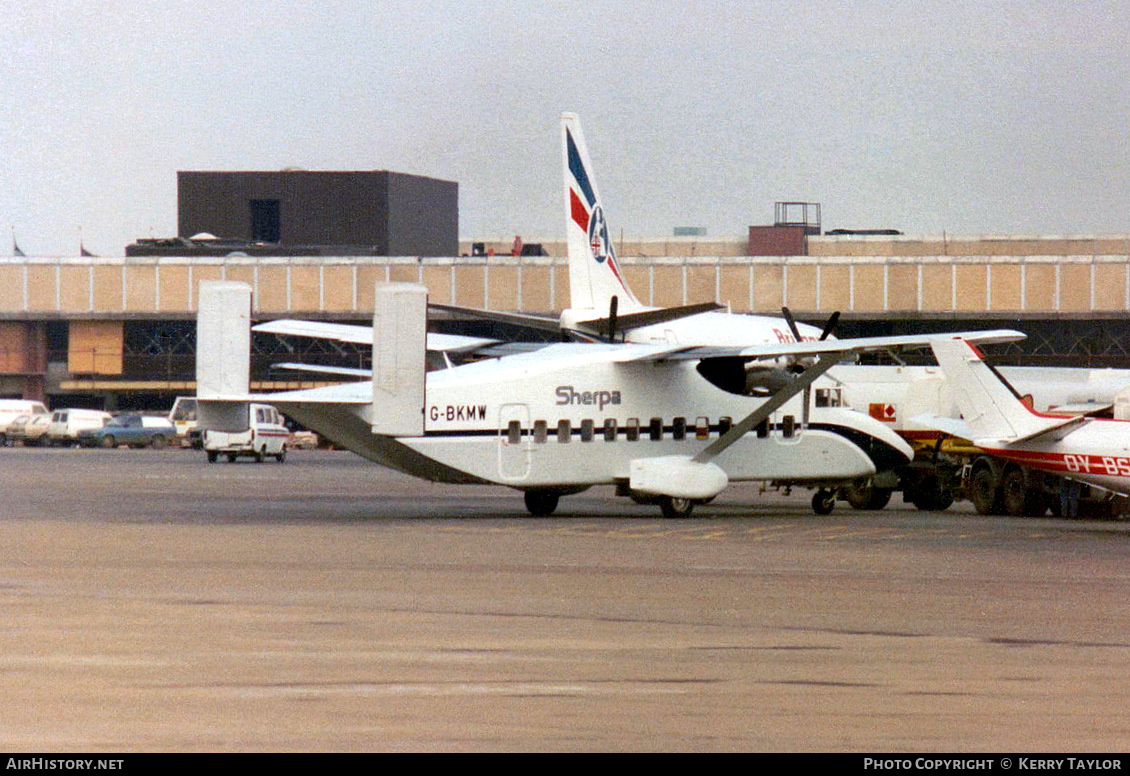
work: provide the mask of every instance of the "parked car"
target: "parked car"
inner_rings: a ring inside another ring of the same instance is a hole
[[[285,461],[289,432],[284,424],[282,415],[272,406],[260,404],[248,404],[248,429],[243,432],[222,432],[209,429],[203,433],[203,444],[209,463],[215,463],[221,454],[226,456],[229,461],[234,462],[238,456],[253,456],[257,462],[261,462],[265,456],[274,456],[279,463]]]
[[[86,429],[79,432],[78,441],[81,446],[113,448],[123,444],[133,447],[147,447],[160,448],[176,438],[176,429],[173,423],[164,417],[145,416],[138,414],[124,414],[113,418],[100,428]]]
[[[19,416],[8,425],[6,436],[12,442],[21,442],[26,446],[37,446],[43,441],[50,424],[52,416],[49,412],[39,413]]]
[[[316,449],[319,445],[319,439],[317,433],[307,430],[300,430],[298,431],[292,431],[287,443],[288,449]]]
[[[6,444],[8,439],[7,432],[10,423],[20,416],[25,415],[45,414],[49,412],[43,403],[36,401],[13,399],[0,399],[0,444]]]
[[[63,445],[72,445],[77,443],[79,433],[85,429],[95,429],[100,428],[111,419],[111,414],[102,411],[83,409],[63,409],[54,411],[46,436],[47,442],[50,446]]]

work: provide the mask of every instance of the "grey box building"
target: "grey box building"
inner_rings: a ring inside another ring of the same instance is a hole
[[[285,170],[276,172],[234,172],[178,171],[178,235],[183,238],[206,232],[224,240],[271,244],[284,254],[311,253],[324,255],[453,256],[458,254],[458,183],[387,171],[330,172]]]

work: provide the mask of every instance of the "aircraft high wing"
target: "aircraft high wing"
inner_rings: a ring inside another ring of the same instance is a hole
[[[531,352],[492,358],[426,373],[426,288],[404,284],[379,284],[372,329],[373,367],[369,380],[306,390],[256,395],[249,394],[250,289],[245,283],[201,283],[197,365],[199,423],[202,428],[237,432],[247,423],[243,403],[263,400],[334,442],[373,461],[432,481],[503,484],[523,491],[531,513],[552,513],[559,497],[598,484],[615,484],[624,495],[659,504],[667,515],[688,514],[695,503],[715,497],[730,481],[761,480],[822,486],[872,474],[878,462],[892,466],[909,459],[910,447],[882,424],[857,412],[839,409],[793,410],[788,404],[843,355],[880,348],[926,346],[929,338],[915,337],[720,346],[556,343]],[[817,361],[766,400],[729,391],[706,364],[799,356]],[[965,335],[982,343],[1022,337],[1008,330]],[[313,327],[306,332],[358,338],[358,329]],[[828,505],[826,491],[818,493],[814,506]]]

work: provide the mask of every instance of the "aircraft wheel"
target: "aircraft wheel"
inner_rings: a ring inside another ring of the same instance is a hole
[[[814,512],[819,515],[827,515],[833,512],[835,504],[835,491],[821,489],[816,491],[812,499],[812,507]]]
[[[551,491],[537,490],[529,490],[524,493],[525,504],[531,515],[538,517],[545,517],[551,515],[555,510],[559,501],[559,494]]]
[[[888,488],[875,488],[870,481],[860,481],[852,483],[845,489],[848,502],[856,510],[876,510],[883,509],[891,498],[892,490]]]
[[[1000,495],[997,485],[996,478],[990,468],[984,468],[977,471],[973,476],[970,491],[970,496],[978,514],[985,515],[999,514],[1001,510]]]
[[[670,497],[663,497],[659,502],[662,514],[664,518],[686,518],[690,516],[693,510],[695,502],[689,499]]]

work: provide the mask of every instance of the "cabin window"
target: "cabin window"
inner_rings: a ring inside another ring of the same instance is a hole
[[[663,426],[661,418],[651,418],[649,424],[649,436],[651,440],[658,441],[662,439]]]
[[[709,421],[707,417],[698,417],[696,421],[695,432],[696,439],[703,440],[707,439],[709,436]]]
[[[728,416],[724,416],[719,419],[719,436],[723,435],[730,431],[733,425],[732,418]]]
[[[842,399],[842,389],[838,388],[821,388],[816,390],[815,397],[815,406],[818,408],[843,406]]]
[[[558,443],[566,443],[570,442],[572,433],[570,421],[567,419],[563,419],[558,421],[557,434],[557,439]]]
[[[594,421],[591,419],[584,419],[581,423],[581,438],[582,442],[591,442],[594,437]]]
[[[512,420],[508,423],[507,432],[507,439],[509,444],[515,445],[520,443],[521,439],[521,422],[518,420]]]
[[[640,422],[638,418],[628,418],[626,422],[626,436],[628,441],[638,441],[640,436]]]
[[[784,415],[782,422],[782,436],[785,438],[790,438],[794,437],[796,424],[794,415]]]
[[[548,433],[546,420],[535,420],[533,431],[534,435],[534,442],[537,444],[546,444]]]
[[[687,426],[686,418],[682,417],[677,417],[673,419],[673,438],[676,440],[683,440],[686,438]]]
[[[603,430],[604,440],[608,442],[612,442],[616,441],[617,433],[617,420],[609,418],[604,421]]]

